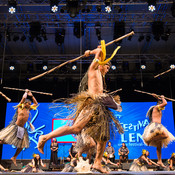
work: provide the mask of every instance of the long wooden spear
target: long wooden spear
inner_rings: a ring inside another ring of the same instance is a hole
[[[107,94],[112,95],[122,90],[122,88],[118,89]]]
[[[9,102],[12,100],[9,98],[4,94],[0,91],[0,95],[2,96]]]
[[[154,96],[153,95],[153,93],[151,93],[143,91],[137,90],[136,89],[133,91],[146,94]],[[175,99],[167,98],[169,97],[163,97],[166,99],[171,101],[175,101]],[[160,95],[154,94],[158,97],[160,97]]]
[[[52,96],[54,94],[50,93],[42,92],[38,91],[28,90],[31,91],[33,93],[43,94],[44,95],[48,95]],[[2,88],[11,90],[22,91],[27,91],[24,89],[14,88],[8,87],[4,87]]]
[[[49,70],[43,73],[31,78],[29,78],[29,81],[31,81],[39,78],[50,73],[63,66],[69,63],[71,63],[85,57],[85,53],[84,55],[82,55],[74,59],[70,60],[67,61]],[[114,40],[106,44],[106,46],[108,46],[114,43],[115,42],[117,42],[127,37],[129,37],[129,36],[134,34],[133,30],[132,32],[129,33]]]
[[[156,75],[156,76],[153,77],[156,78],[171,71],[171,70],[175,69],[175,68],[171,68],[161,73]]]

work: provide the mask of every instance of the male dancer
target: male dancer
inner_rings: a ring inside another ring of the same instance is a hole
[[[14,145],[17,149],[14,155],[11,159],[16,166],[17,166],[16,161],[16,159],[19,154],[22,150],[24,148],[28,148],[29,146],[29,139],[27,130],[24,127],[25,124],[28,120],[31,108],[32,109],[36,109],[38,103],[32,93],[27,88],[20,102],[17,106],[17,109],[12,121],[11,122],[8,126],[0,131],[0,144],[7,144]],[[27,100],[27,96],[30,96],[32,99],[34,104],[32,105],[31,106],[31,102],[28,98]]]
[[[159,98],[156,94],[151,94],[155,97],[158,98],[158,102],[156,106],[153,106],[148,110],[147,115],[148,116],[150,120],[150,124],[146,127],[142,136],[145,143],[149,146],[155,146],[157,149],[157,154],[158,160],[157,164],[158,164],[163,167],[165,167],[166,166],[162,163],[161,154],[161,149],[164,145],[165,148],[171,141],[175,140],[175,138],[161,123],[162,114],[162,110],[164,110],[166,105],[167,105],[167,101],[165,99],[163,95],[162,94]]]
[[[88,56],[91,54],[95,55],[95,58],[91,64],[88,71],[88,91],[81,94],[81,92],[76,99],[81,100],[81,98],[83,102],[78,105],[79,109],[77,109],[77,115],[75,119],[81,118],[82,119],[77,122],[76,122],[71,126],[64,126],[57,129],[46,135],[40,136],[39,139],[38,145],[38,149],[42,154],[43,152],[43,148],[46,141],[54,137],[56,137],[71,134],[78,134],[85,126],[89,129],[86,129],[86,131],[91,133],[86,134],[90,136],[97,142],[97,152],[93,168],[97,169],[98,171],[106,173],[106,171],[102,168],[101,163],[102,158],[106,143],[109,139],[109,123],[108,118],[103,111],[104,110],[106,110],[104,104],[103,107],[99,104],[101,99],[105,99],[103,98],[106,97],[103,93],[103,77],[109,70],[110,66],[107,64],[103,65],[99,65],[99,61],[101,61],[101,57],[102,51],[100,48],[98,48],[91,51],[86,51],[84,55]],[[89,121],[94,119],[94,118],[98,120],[99,121],[94,124],[93,122],[89,122]],[[99,116],[100,116],[99,112],[103,113],[102,114],[102,118],[98,117]],[[108,116],[110,115],[108,110]],[[98,110],[101,108],[102,110]],[[94,112],[97,111],[96,113]],[[103,122],[103,127],[102,125]]]

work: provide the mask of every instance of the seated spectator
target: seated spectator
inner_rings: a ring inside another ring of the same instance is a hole
[[[128,159],[129,150],[128,149],[125,144],[126,143],[122,143],[122,145],[118,151],[120,157],[119,162],[120,164],[126,162]]]
[[[168,170],[175,170],[175,153],[171,153],[173,154],[171,156],[169,160],[168,158],[168,166],[169,164]]]
[[[72,143],[72,145],[70,149],[69,150],[69,156],[67,157],[67,161],[69,161],[70,163],[71,159],[72,159],[77,157],[77,152],[75,147],[75,143]]]
[[[142,150],[142,154],[138,159],[134,159],[134,160],[130,167],[129,171],[146,171],[148,170],[146,165],[149,164],[147,165],[151,165],[153,164],[157,166],[160,166],[154,162],[150,159],[147,157],[149,156],[149,152],[146,150]]]
[[[110,161],[114,163],[115,161],[115,154],[114,156],[115,151],[113,147],[111,146],[111,142],[108,142],[108,145],[105,149],[106,154],[107,152],[107,157]]]

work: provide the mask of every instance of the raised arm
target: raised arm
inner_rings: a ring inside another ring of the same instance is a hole
[[[26,89],[24,94],[23,94],[22,98],[20,102],[20,104],[24,103],[24,102],[27,97],[29,91],[30,90]]]
[[[99,59],[101,62],[101,56],[102,52],[101,48],[97,48],[91,51],[89,50],[85,51],[85,56],[87,57],[91,55],[95,55],[95,57],[91,64],[89,68],[89,70],[93,70],[98,68],[99,62],[98,64]]]
[[[33,106],[37,106],[38,104],[37,100],[35,98],[31,92],[32,91],[28,91],[27,95],[31,97],[33,102]]]
[[[167,104],[167,102],[163,95],[161,95],[160,98],[162,101],[162,103],[157,105],[156,108],[160,109],[161,108],[165,107]]]

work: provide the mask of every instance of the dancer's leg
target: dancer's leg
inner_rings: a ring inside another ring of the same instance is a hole
[[[22,150],[22,148],[17,148],[17,149],[14,155],[11,159],[15,165],[16,166],[17,166],[16,161],[16,159],[19,154]]]
[[[85,110],[80,113],[80,115],[84,115],[87,114],[88,116],[85,117],[81,120],[72,126],[64,126],[57,129],[49,133],[50,134],[43,135],[39,137],[38,146],[38,150],[43,154],[44,154],[43,149],[45,142],[50,139],[56,137],[58,137],[71,134],[77,134],[84,128],[91,118],[91,117],[90,113],[89,116],[88,114],[89,110]]]
[[[157,146],[157,151],[156,149],[157,153],[158,160],[157,164],[159,164],[161,166],[165,168],[165,166],[162,162],[161,155],[161,142],[159,142]]]
[[[93,168],[103,173],[109,173],[104,169],[102,167],[101,162],[104,151],[106,146],[106,142],[97,142],[97,151],[95,161],[93,167]]]

